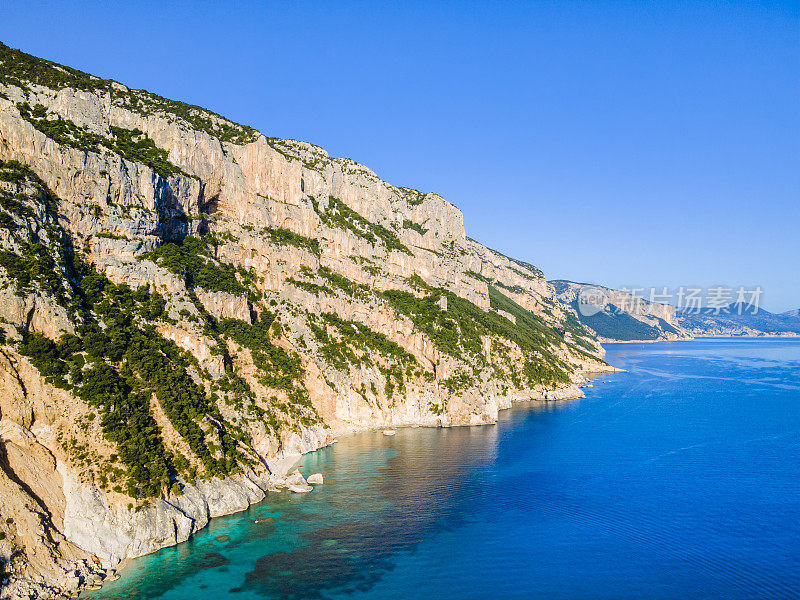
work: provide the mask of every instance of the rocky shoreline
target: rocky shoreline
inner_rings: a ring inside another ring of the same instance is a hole
[[[206,527],[212,518],[241,512],[263,500],[268,494],[285,490],[295,493],[310,492],[318,474],[310,475],[307,480],[295,467],[304,455],[330,445],[334,440],[308,449],[301,453],[291,454],[269,461],[264,473],[246,472],[229,478],[200,481],[193,485],[185,484],[183,495],[176,499],[160,500],[136,513],[138,517],[125,521],[114,536],[108,508],[95,504],[79,521],[86,529],[81,529],[77,521],[67,533],[71,539],[81,545],[81,538],[95,553],[92,560],[77,564],[74,571],[66,572],[63,581],[51,584],[37,590],[23,589],[4,591],[2,598],[41,597],[42,592],[74,598],[83,591],[100,589],[103,582],[117,580],[130,560],[186,541],[195,533]],[[505,410],[520,402],[539,402],[543,403],[567,401],[585,397],[583,388],[591,385],[592,380],[605,374],[624,371],[609,366],[606,370],[595,369],[578,373],[572,382],[549,390],[530,390],[506,397],[498,403],[498,410]],[[113,554],[115,548],[118,552],[127,535],[134,533],[134,528],[139,539],[136,547],[141,551],[121,559]],[[342,435],[351,435],[385,428],[378,426],[350,431]],[[95,530],[95,537],[91,540],[89,528],[102,523],[103,531]],[[113,553],[106,558],[94,560],[98,553]],[[392,427],[430,426],[409,423]],[[489,426],[497,421],[476,424]],[[474,425],[470,423],[446,426]]]

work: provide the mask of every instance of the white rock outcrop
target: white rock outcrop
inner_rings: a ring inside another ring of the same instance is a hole
[[[309,485],[301,473],[297,470],[295,470],[285,478],[285,485],[288,490],[297,493],[306,493],[312,491],[313,488]]]

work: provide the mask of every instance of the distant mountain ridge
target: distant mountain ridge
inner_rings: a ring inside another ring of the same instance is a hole
[[[735,336],[800,335],[800,317],[797,310],[776,314],[760,308],[738,303],[733,303],[721,311],[705,308],[698,312],[686,311],[678,311],[677,319],[681,326],[693,336]]]
[[[581,323],[595,331],[601,341],[651,341],[687,339],[691,336],[677,323],[675,307],[669,305],[651,302],[633,295],[623,290],[617,290],[599,285],[573,282],[566,280],[552,280],[550,282],[556,291],[559,301],[565,306],[575,310]],[[581,292],[586,289],[598,290],[606,302],[602,309],[590,315],[580,304]]]
[[[800,311],[796,309],[779,314],[774,314],[755,305],[734,302],[718,310],[707,308],[699,310],[678,310],[672,305],[652,302],[632,295],[624,290],[616,290],[600,285],[574,282],[565,280],[551,280],[561,303],[575,310],[581,323],[596,332],[600,340],[605,342],[624,341],[655,341],[689,339],[693,337],[726,336],[787,336],[800,335]],[[603,309],[592,314],[580,305],[581,292],[585,289],[599,290],[607,301]]]

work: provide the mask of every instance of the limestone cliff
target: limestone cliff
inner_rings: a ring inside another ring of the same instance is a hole
[[[0,493],[0,561],[9,577],[2,597],[56,594],[107,577],[121,560],[182,541],[216,515],[241,510],[273,488],[306,489],[285,480],[282,459],[323,446],[342,434],[376,426],[490,424],[512,400],[572,394],[583,370],[604,369],[601,347],[535,267],[499,254],[466,237],[461,212],[441,197],[390,185],[367,168],[307,143],[270,138],[198,107],[172,101],[23,54],[0,44]]]
[[[775,314],[765,310],[756,304],[734,303],[714,309],[707,307],[690,307],[678,310],[673,305],[649,301],[640,295],[635,295],[625,290],[617,290],[594,284],[584,284],[561,280],[550,281],[561,304],[575,310],[582,324],[594,331],[601,342],[638,341],[670,341],[690,339],[694,337],[732,337],[795,336],[800,335],[800,319],[796,310]],[[595,305],[595,299],[589,298],[588,303],[581,307],[584,289],[594,294],[603,306]]]
[[[604,342],[629,341],[671,341],[691,338],[690,334],[682,325],[673,305],[649,301],[640,295],[636,295],[624,290],[617,290],[593,284],[585,284],[562,280],[550,281],[556,291],[559,300],[565,307],[574,308],[582,324],[595,332],[599,340]],[[598,296],[598,302],[591,298],[582,310],[580,304],[583,300],[580,295],[585,288]]]

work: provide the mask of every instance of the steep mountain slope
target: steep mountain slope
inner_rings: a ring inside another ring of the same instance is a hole
[[[672,305],[651,302],[622,290],[617,290],[593,284],[577,283],[564,280],[550,281],[562,305],[575,311],[581,323],[595,332],[600,340],[605,342],[624,341],[655,341],[689,339],[696,336],[787,336],[800,335],[800,320],[796,310],[776,315],[759,307],[734,303],[720,309],[678,310]],[[583,289],[595,294],[600,305],[596,306],[594,297],[582,308],[581,297]]]
[[[680,323],[674,306],[649,301],[626,292],[592,284],[577,283],[564,280],[552,280],[552,284],[562,305],[575,310],[582,324],[596,332],[601,341],[651,341],[687,339],[691,337]],[[580,310],[581,291],[585,288],[597,291],[603,304],[596,312],[590,306],[589,310]]]
[[[603,370],[602,349],[570,309],[561,307],[538,268],[506,257],[466,237],[460,212],[439,196],[389,185],[363,166],[306,143],[270,138],[198,107],[172,101],[21,53],[0,44],[0,507],[0,562],[11,577],[2,597],[45,595],[98,582],[124,559],[182,541],[216,515],[240,510],[287,483],[280,458],[327,445],[338,435],[376,426],[490,424],[513,399],[572,396],[583,369]]]

